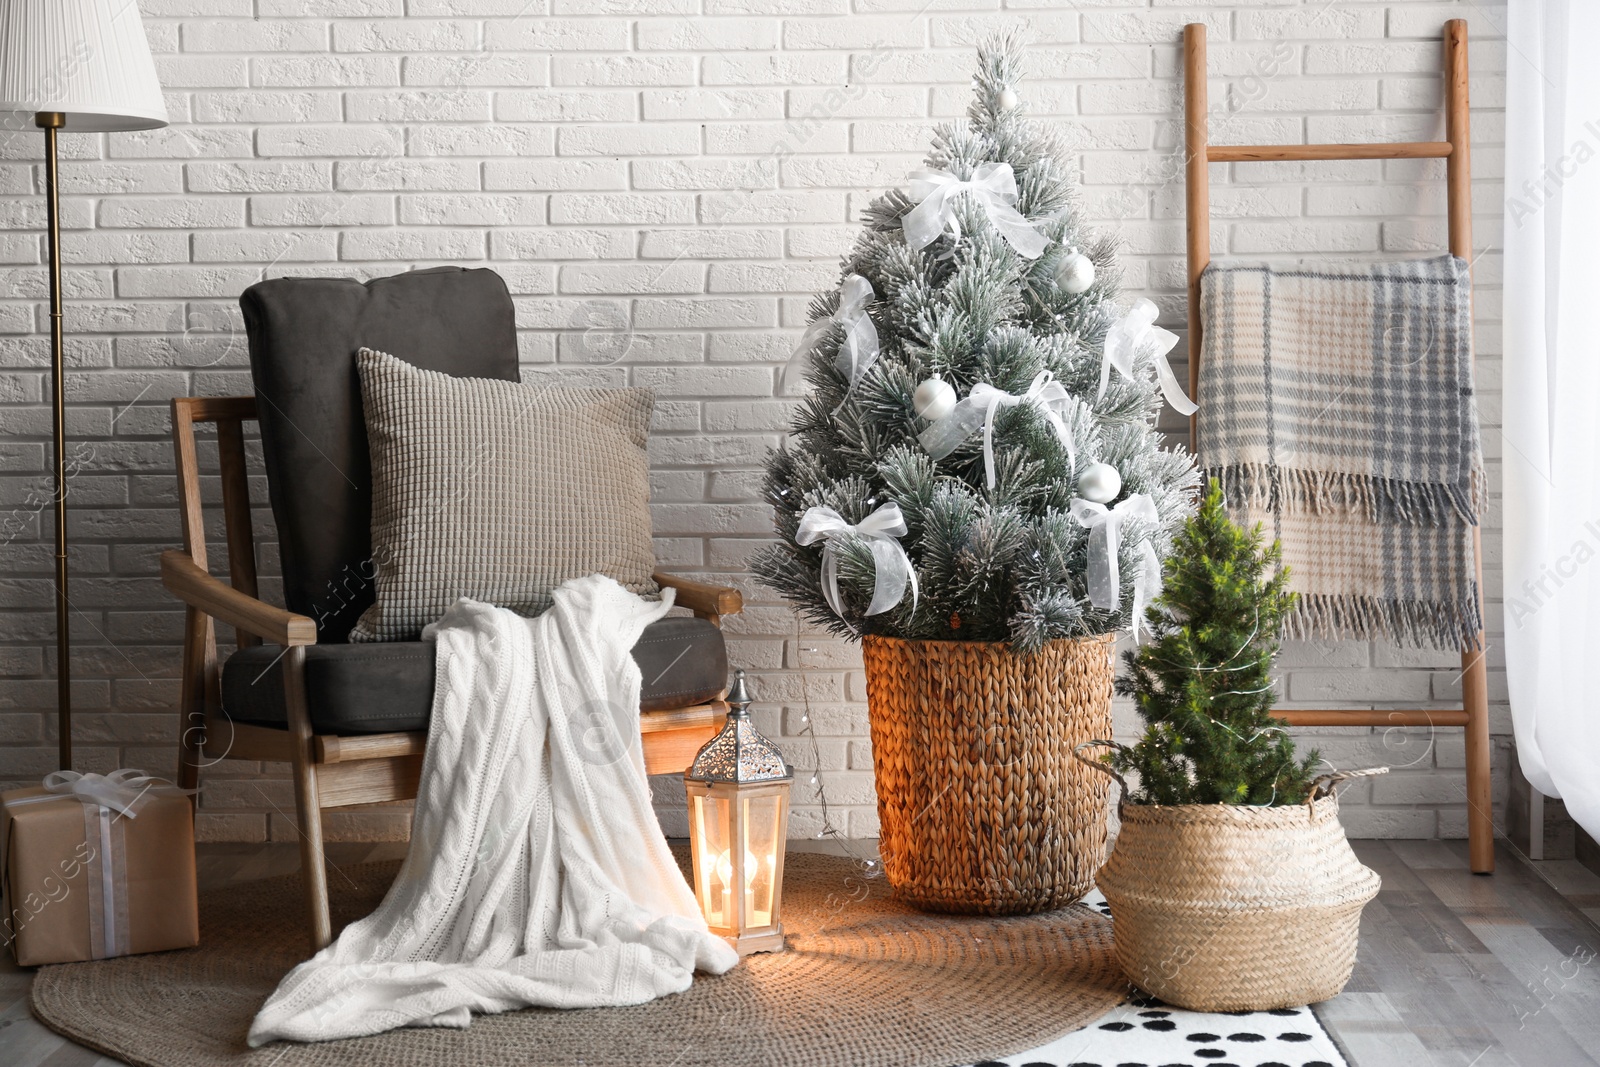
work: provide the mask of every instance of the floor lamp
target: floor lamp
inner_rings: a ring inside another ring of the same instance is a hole
[[[57,616],[59,761],[63,770],[71,767],[71,683],[66,515],[67,484],[64,409],[64,364],[57,133],[95,133],[155,129],[168,124],[160,85],[135,0],[5,0],[0,5],[0,124],[10,138],[33,126],[43,131],[45,142],[45,188],[47,212],[53,423],[53,498],[55,518],[55,604]]]

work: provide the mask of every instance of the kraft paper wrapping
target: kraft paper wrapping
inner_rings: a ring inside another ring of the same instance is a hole
[[[150,794],[141,798],[132,816],[37,786],[0,793],[0,887],[4,894],[5,915],[0,930],[19,966],[82,961],[195,946],[199,939],[192,807],[188,797]]]

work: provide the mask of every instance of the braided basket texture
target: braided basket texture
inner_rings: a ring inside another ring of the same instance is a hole
[[[905,640],[869,635],[863,639],[883,863],[888,880],[901,901],[928,911],[997,915],[1034,913],[1070,904],[1087,892],[1105,855],[1108,780],[1072,758],[1075,744],[1110,734],[1114,636],[1054,641],[1032,656],[1015,655],[1004,643]]]
[[[1264,807],[1220,805],[1121,805],[1121,829],[1110,858],[1096,879],[1113,913],[1117,954],[1129,979],[1154,998],[1192,1010],[1215,1012],[1295,1007],[1332,998],[1348,983],[1355,962],[1360,912],[1379,890],[1380,876],[1360,863],[1346,840],[1333,795],[1303,805]]]

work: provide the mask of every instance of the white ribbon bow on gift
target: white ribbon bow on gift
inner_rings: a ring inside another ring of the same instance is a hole
[[[882,505],[856,525],[851,525],[834,509],[821,506],[810,507],[802,516],[796,535],[796,542],[805,547],[823,539],[822,590],[828,605],[843,619],[844,609],[838,586],[836,546],[838,539],[851,535],[863,538],[875,560],[874,592],[865,614],[870,616],[887,611],[900,603],[909,584],[915,609],[920,598],[917,578],[907,555],[897,539],[909,532],[898,504],[890,502]]]
[[[1090,534],[1088,558],[1088,591],[1091,604],[1098,609],[1116,611],[1121,605],[1119,554],[1120,527],[1128,518],[1158,523],[1159,515],[1150,496],[1140,493],[1131,495],[1113,508],[1078,497],[1070,501],[1070,513]],[[1135,636],[1143,611],[1159,592],[1161,579],[1160,566],[1152,545],[1145,539],[1136,551],[1141,555],[1141,572],[1136,580],[1134,595],[1134,625]]]
[[[1165,355],[1177,344],[1178,335],[1154,325],[1159,312],[1154,302],[1141,298],[1135,302],[1132,308],[1108,330],[1105,340],[1097,399],[1103,398],[1108,387],[1111,369],[1115,368],[1127,377],[1133,378],[1135,362],[1143,349],[1151,347],[1161,390],[1168,404],[1183,415],[1193,414],[1198,406],[1187,397],[1172,370]]]
[[[1048,245],[1048,239],[1017,211],[1018,194],[1014,172],[1009,163],[986,162],[975,167],[970,180],[962,180],[947,171],[919,170],[909,174],[909,196],[918,206],[901,218],[907,244],[914,250],[919,250],[934,242],[947,227],[958,240],[962,234],[954,209],[954,202],[961,193],[971,193],[983,207],[991,224],[1018,253],[1029,259],[1038,258]]]
[[[95,773],[85,774],[69,770],[50,772],[41,783],[53,795],[74,796],[81,801],[114,810],[129,818],[137,818],[136,803],[149,792],[164,795],[192,795],[198,790],[179,788],[168,780],[147,775],[141,770],[123,768],[106,775]]]
[[[1046,419],[1067,451],[1071,468],[1076,468],[1076,455],[1071,436],[1063,417],[1071,411],[1075,402],[1064,386],[1055,380],[1052,372],[1045,370],[1035,376],[1026,392],[1020,395],[1007,392],[986,383],[975,385],[967,397],[960,401],[950,413],[924,430],[918,439],[930,456],[937,461],[949,455],[981,425],[984,433],[984,451],[987,488],[994,489],[996,482],[993,430],[996,413],[1002,409],[1023,404],[1031,405]]]
[[[880,351],[880,339],[875,326],[865,308],[876,296],[870,282],[860,274],[852,274],[845,277],[841,286],[838,309],[831,315],[817,320],[809,325],[785,369],[783,383],[786,387],[795,375],[803,360],[829,333],[835,324],[845,332],[835,360],[835,367],[849,380],[846,396],[878,360]]]

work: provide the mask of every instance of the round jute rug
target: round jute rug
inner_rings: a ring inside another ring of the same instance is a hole
[[[972,918],[918,913],[892,901],[884,879],[867,876],[849,859],[793,853],[786,860],[784,894],[787,952],[751,956],[723,977],[698,976],[689,991],[636,1007],[566,1011],[535,1009],[475,1018],[467,1030],[409,1029],[366,1038],[307,1045],[280,1043],[250,1051],[244,1041],[252,1017],[277,980],[305,955],[305,930],[299,881],[288,877],[248,883],[201,895],[201,947],[188,950],[41,968],[32,987],[32,1010],[44,1024],[75,1041],[134,1064],[151,1067],[502,1067],[755,1067],[951,1067],[1037,1048],[1101,1015],[1123,1000],[1127,987],[1115,960],[1109,921],[1083,905],[1021,918]],[[336,927],[374,909],[399,867],[393,862],[347,869],[332,881]]]

